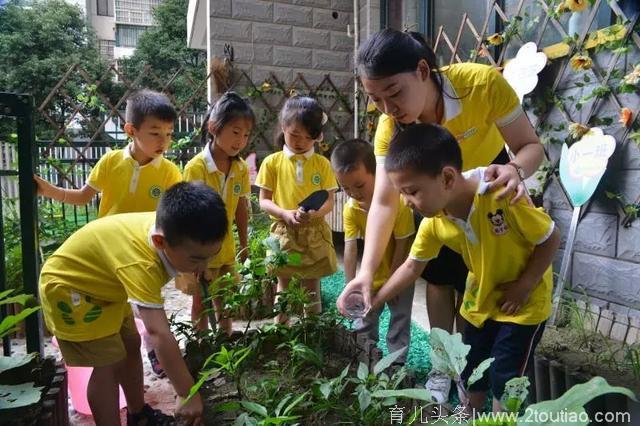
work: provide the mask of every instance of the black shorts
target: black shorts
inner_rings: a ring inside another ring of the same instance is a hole
[[[462,380],[466,382],[475,368],[483,361],[491,357],[495,358],[488,371],[484,373],[483,377],[468,387],[472,391],[485,391],[491,389],[493,396],[499,400],[503,393],[506,382],[513,378],[524,376],[532,365],[532,358],[536,347],[543,333],[545,326],[545,322],[535,325],[524,325],[487,320],[480,329],[466,322],[463,337],[464,343],[471,346],[467,359],[467,364],[461,376]]]
[[[422,274],[421,277],[431,284],[438,286],[453,286],[460,294],[464,293],[468,273],[468,269],[461,255],[447,247],[443,246],[436,258],[429,261]],[[494,160],[491,164],[504,164],[509,163],[510,159],[506,149],[503,149]],[[422,218],[418,213],[414,212],[414,219],[417,229]]]

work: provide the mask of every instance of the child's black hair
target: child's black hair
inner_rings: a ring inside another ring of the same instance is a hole
[[[236,119],[240,118],[249,120],[255,127],[255,115],[249,103],[236,93],[231,91],[225,93],[211,106],[204,119],[200,130],[201,142],[204,146],[210,139],[210,135],[208,129],[210,121],[215,123],[216,133],[220,132],[226,124]]]
[[[337,145],[334,149],[331,155],[331,164],[334,170],[338,173],[347,173],[356,169],[360,163],[369,174],[375,175],[376,167],[376,162],[373,148],[371,144],[361,139],[351,139]]]
[[[305,129],[311,138],[316,139],[320,137],[325,120],[325,114],[317,100],[310,97],[302,96],[296,96],[288,98],[279,114],[279,124],[276,134],[276,146],[280,147],[284,146],[284,135],[282,128],[297,123]]]
[[[385,161],[385,168],[387,172],[412,171],[434,177],[440,173],[446,165],[453,167],[458,171],[462,171],[462,154],[458,143],[454,136],[444,127],[432,124],[416,124],[408,126],[405,130],[398,133],[390,143],[388,152]]]
[[[403,32],[389,28],[372,34],[358,49],[356,60],[360,74],[370,79],[379,79],[402,73],[416,71],[419,61],[424,59],[429,67],[440,96],[443,94],[443,86],[442,77],[439,72],[435,53],[429,46],[421,33],[417,32]]]
[[[135,128],[139,128],[145,119],[150,116],[162,121],[173,123],[177,118],[177,114],[174,107],[167,96],[158,92],[146,89],[142,89],[132,94],[127,100],[125,114],[125,119],[127,123],[132,123]]]
[[[203,243],[209,243],[223,240],[226,235],[228,227],[227,215],[224,203],[220,195],[211,188],[200,182],[181,182],[172,186],[163,194],[156,211],[156,226],[162,231],[168,245],[175,246],[187,240]]]

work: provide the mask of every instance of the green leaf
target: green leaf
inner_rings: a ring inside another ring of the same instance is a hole
[[[328,381],[323,383],[319,386],[319,390],[325,400],[328,400],[332,390],[333,385],[332,381]]]
[[[358,393],[358,401],[361,413],[362,412],[364,412],[369,406],[371,402],[371,394],[369,390],[364,387],[362,387]]]
[[[295,266],[299,266],[301,263],[301,254],[299,253],[289,253],[287,257],[287,261],[288,265]]]
[[[604,378],[600,377],[594,377],[586,383],[575,385],[559,398],[555,400],[542,402],[531,405],[527,408],[527,414],[530,415],[537,413],[546,413],[545,417],[552,419],[557,418],[559,412],[572,413],[580,413],[584,412],[583,406],[590,401],[598,396],[610,393],[617,393],[625,395],[636,402],[635,394],[627,388],[610,386]],[[525,417],[520,417],[518,420],[518,425],[524,425],[528,424]],[[542,425],[551,425],[551,423],[542,423]],[[576,423],[583,425],[588,423]]]
[[[368,376],[369,372],[367,365],[361,362],[360,363],[357,372],[357,378],[362,381],[366,380],[367,376]]]
[[[4,299],[0,298],[0,305],[11,304],[15,303],[19,304],[23,306],[33,307],[38,306],[37,301],[33,295],[25,294],[21,294],[15,296]]]
[[[251,412],[260,416],[264,418],[268,416],[267,408],[259,404],[249,401],[242,401],[239,403],[243,406],[242,407]]]
[[[373,367],[373,372],[376,376],[393,364],[406,350],[406,346],[392,353],[391,353],[383,358]]]
[[[488,358],[483,361],[474,369],[467,382],[467,386],[469,386],[482,378],[485,371],[489,368],[491,364],[496,358]]]
[[[425,389],[413,388],[408,389],[390,390],[377,390],[372,393],[372,397],[377,398],[400,398],[417,400],[433,402],[433,398],[429,391]]]
[[[285,408],[283,413],[281,414],[284,416],[289,416],[292,410],[307,396],[308,392],[308,391],[300,395],[296,398]]]
[[[0,385],[0,409],[9,409],[27,406],[39,402],[43,387],[35,387],[33,383],[25,383],[18,385]]]
[[[462,341],[462,337],[460,333],[452,335],[442,329],[436,328],[432,328],[430,335],[430,341],[432,349],[431,357],[432,363],[432,369],[445,374],[453,378],[460,376],[467,363],[466,357],[470,349],[470,345],[465,345]]]
[[[0,373],[16,368],[20,367],[29,363],[36,357],[37,353],[32,353],[25,355],[14,355],[10,357],[4,356],[0,357]]]
[[[502,407],[507,411],[513,413],[518,413],[528,394],[528,389],[530,385],[528,377],[525,376],[521,377],[516,377],[508,381],[505,385],[504,393],[500,401]]]
[[[214,411],[218,412],[235,411],[239,410],[241,407],[240,403],[237,401],[228,401],[230,402],[225,402],[220,404],[216,404],[214,408]]]
[[[15,315],[10,315],[4,318],[0,324],[0,338],[11,333],[16,329],[17,325],[27,317],[32,314],[38,311],[41,307],[37,307],[33,308],[28,308],[24,309],[19,313]]]

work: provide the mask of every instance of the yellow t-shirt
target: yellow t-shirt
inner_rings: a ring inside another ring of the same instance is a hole
[[[413,218],[413,213],[408,206],[400,201],[399,210],[394,223],[393,236],[390,240],[387,246],[380,264],[374,275],[374,281],[373,286],[374,290],[378,290],[387,281],[390,276],[390,270],[396,245],[395,241],[408,238],[415,234],[415,226]],[[345,204],[343,208],[343,222],[344,238],[345,242],[360,239],[364,239],[368,212],[361,207],[358,202],[350,198]]]
[[[235,265],[236,249],[232,229],[238,204],[241,197],[248,197],[251,191],[248,170],[248,166],[244,160],[240,159],[232,161],[228,176],[218,169],[212,157],[208,143],[204,150],[189,161],[184,170],[184,180],[189,182],[194,181],[201,181],[219,193],[225,204],[228,222],[228,231],[219,253],[210,263],[209,267],[218,268],[224,265]]]
[[[113,215],[92,221],[69,237],[47,260],[43,266],[40,277],[40,293],[43,312],[46,323],[51,332],[59,338],[71,341],[85,341],[105,337],[119,332],[124,316],[129,313],[129,303],[157,309],[163,309],[161,289],[175,273],[165,256],[153,246],[150,236],[155,224],[155,212]]]
[[[281,208],[289,210],[298,209],[298,203],[314,192],[322,189],[330,191],[338,189],[337,183],[329,162],[325,157],[315,153],[311,150],[304,154],[294,154],[285,146],[282,151],[266,156],[261,165],[256,180],[255,185],[273,192],[272,201]],[[273,221],[278,219],[272,217]]]
[[[444,115],[442,125],[454,135],[459,142],[462,153],[463,171],[491,164],[505,146],[505,141],[498,129],[511,123],[523,113],[517,95],[508,83],[497,70],[490,66],[470,63],[460,63],[441,68],[444,92]],[[379,119],[374,141],[374,149],[379,164],[383,164],[388,150],[389,144],[395,134],[395,124],[392,118],[384,114]]]
[[[111,151],[102,156],[91,172],[87,182],[90,187],[102,193],[99,209],[98,217],[122,213],[155,211],[160,198],[164,191],[182,179],[180,171],[176,165],[162,156],[155,159],[144,166],[140,166],[130,155],[130,146],[123,149]]]
[[[552,267],[548,268],[541,281],[532,292],[527,304],[514,316],[503,314],[496,304],[503,294],[495,289],[497,285],[517,280],[524,270],[535,247],[546,241],[553,232],[554,222],[543,210],[532,207],[523,199],[511,206],[508,199],[496,200],[494,192],[486,192],[488,184],[482,181],[484,167],[465,172],[467,178],[474,176],[480,181],[467,222],[444,214],[424,219],[421,223],[410,253],[412,259],[424,262],[436,257],[444,245],[461,254],[474,279],[468,280],[460,312],[463,317],[476,327],[480,327],[488,319],[525,325],[534,325],[546,320],[551,313]]]

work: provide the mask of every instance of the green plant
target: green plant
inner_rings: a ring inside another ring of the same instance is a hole
[[[234,411],[243,410],[243,412],[235,419],[234,426],[269,426],[289,424],[296,425],[300,423],[290,423],[300,419],[301,415],[294,415],[296,408],[299,407],[307,396],[308,392],[304,392],[296,397],[294,394],[289,393],[279,400],[274,408],[265,406],[255,402],[243,400],[239,402],[231,402],[218,406],[218,411]]]
[[[238,379],[241,372],[244,361],[251,353],[250,347],[235,349],[227,349],[226,346],[222,346],[219,352],[213,354],[207,358],[203,366],[203,371],[200,372],[200,378],[191,388],[188,396],[187,401],[194,396],[208,379],[220,373],[224,373],[232,377],[237,385],[238,389],[238,394],[240,395],[239,383]]]
[[[628,347],[626,352],[625,357],[632,370],[634,376],[636,380],[640,380],[640,349],[637,345],[633,345]]]
[[[8,315],[1,320],[0,325],[0,339],[18,330],[19,328],[19,324],[27,317],[40,309],[35,298],[31,295],[20,294],[13,296],[9,296],[15,291],[12,289],[0,292],[0,305],[19,304],[24,307],[21,312],[15,315]]]

